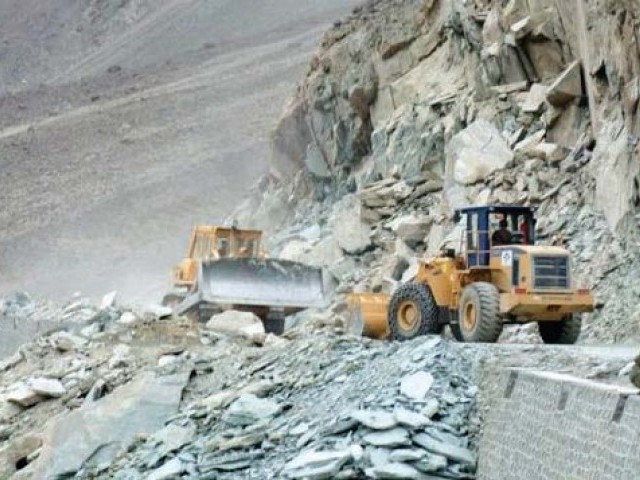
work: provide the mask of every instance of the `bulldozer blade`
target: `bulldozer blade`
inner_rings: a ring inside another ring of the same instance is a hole
[[[198,290],[200,301],[219,304],[257,307],[264,306],[289,311],[321,306],[324,301],[324,283],[321,269],[286,260],[247,258],[228,258],[213,261],[201,262],[198,280]]]

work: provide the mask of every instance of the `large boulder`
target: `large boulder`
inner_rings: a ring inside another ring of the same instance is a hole
[[[392,229],[410,248],[415,248],[420,244],[424,243],[432,223],[432,219],[428,216],[416,214],[414,213],[401,217],[392,223]]]
[[[355,254],[363,252],[371,245],[370,228],[362,219],[361,212],[362,208],[359,198],[354,195],[347,195],[334,205],[333,212],[329,222],[334,237],[340,247],[346,252],[351,254]]]
[[[263,343],[266,335],[262,322],[256,315],[250,312],[245,312],[229,310],[215,315],[206,323],[206,329],[216,332],[232,336],[242,337],[259,344]]]
[[[466,185],[475,183],[483,180],[494,171],[505,168],[513,159],[513,153],[496,127],[487,120],[478,119],[453,137],[447,148],[447,162],[448,176],[452,173],[453,180],[460,184]]]
[[[128,447],[139,435],[157,431],[164,426],[166,421],[177,412],[182,396],[183,390],[190,376],[189,372],[168,376],[157,376],[148,372],[142,374],[131,382],[94,403],[52,419],[45,429],[42,450],[34,465],[34,478],[56,478],[72,476],[90,462],[110,463],[117,453]]]
[[[309,265],[321,267],[329,267],[341,262],[344,257],[343,252],[335,238],[330,235],[317,242],[302,258],[304,262],[309,264]]]

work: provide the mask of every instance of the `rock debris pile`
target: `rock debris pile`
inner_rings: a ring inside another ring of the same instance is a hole
[[[237,361],[228,375],[236,375],[231,388],[211,389],[209,379],[223,386],[228,383],[220,377],[215,361],[200,361],[195,364],[196,377],[190,388],[198,398],[186,403],[180,413],[163,429],[116,462],[111,470],[120,472],[115,478],[169,478],[168,472],[187,473],[195,478],[475,478],[475,441],[478,425],[474,424],[473,411],[477,390],[470,379],[471,365],[442,340],[434,338],[393,346],[348,337],[320,334],[314,338],[302,338]]]
[[[578,351],[552,350],[540,345],[466,345],[449,342],[439,337],[426,337],[403,343],[381,342],[350,335],[337,313],[308,311],[298,315],[282,338],[260,333],[251,318],[234,328],[219,328],[220,317],[199,325],[180,317],[167,316],[159,306],[135,310],[117,305],[115,299],[98,307],[78,297],[61,308],[47,307],[57,327],[24,345],[0,363],[0,478],[33,479],[66,477],[131,479],[208,478],[443,478],[474,479],[478,439],[481,433],[487,394],[495,387],[492,373],[504,367],[545,368],[622,384],[637,377],[635,366],[619,360],[592,358]],[[246,318],[241,312],[226,312],[228,318]],[[39,304],[30,304],[33,311],[43,310]]]

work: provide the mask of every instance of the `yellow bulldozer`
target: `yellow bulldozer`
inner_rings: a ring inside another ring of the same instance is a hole
[[[420,262],[418,272],[413,280],[398,287],[392,295],[366,293],[351,295],[347,301],[355,323],[361,325],[363,334],[369,337],[408,340],[420,335],[441,333],[448,324],[458,341],[492,343],[497,341],[505,324],[517,324],[537,322],[542,341],[552,344],[572,344],[576,342],[582,329],[580,313],[594,311],[594,298],[590,289],[574,288],[570,269],[571,265],[569,252],[565,248],[557,246],[541,246],[535,244],[535,211],[531,207],[497,205],[467,207],[456,211],[453,220],[461,226],[461,237],[458,248],[447,248],[436,258]]]
[[[324,283],[321,269],[290,261],[269,258],[262,246],[263,235],[261,231],[215,226],[196,226],[192,233],[186,257],[181,263],[173,268],[172,277],[173,289],[163,298],[163,304],[174,308],[174,313],[190,315],[201,321],[206,320],[213,314],[228,309],[253,312],[262,320],[266,331],[278,334],[283,333],[285,316],[307,308],[321,306],[324,301]]]

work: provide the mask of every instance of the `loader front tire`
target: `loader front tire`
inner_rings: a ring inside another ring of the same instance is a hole
[[[568,315],[559,321],[539,321],[538,323],[540,335],[545,344],[553,344],[568,345],[575,344],[581,332],[581,326],[582,324],[580,315]]]
[[[392,339],[402,341],[409,340],[418,336],[441,333],[443,327],[438,322],[438,307],[428,286],[419,283],[411,282],[399,287],[391,298],[388,311],[388,323]]]
[[[462,292],[459,305],[459,323],[460,335],[464,342],[475,343],[496,343],[503,329],[503,323],[499,316],[499,293],[496,287],[492,284],[484,282],[477,282],[466,286]]]

